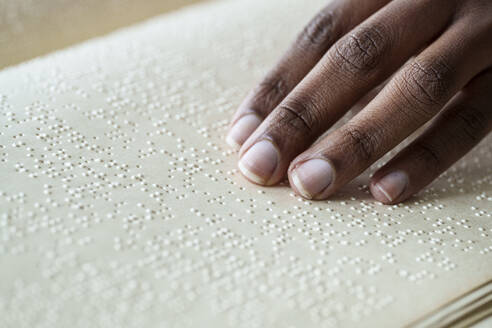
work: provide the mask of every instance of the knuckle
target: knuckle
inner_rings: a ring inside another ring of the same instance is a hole
[[[297,134],[312,135],[315,129],[316,115],[316,110],[307,102],[300,99],[289,99],[288,101],[284,101],[278,106],[276,116],[279,126]]]
[[[400,84],[403,92],[412,105],[424,108],[438,106],[444,106],[449,96],[452,84],[453,70],[443,59],[437,59],[431,62],[429,61],[415,60],[402,71]],[[432,109],[429,113],[423,113],[427,116],[432,116],[436,113]]]
[[[363,163],[367,163],[372,161],[375,156],[378,144],[377,137],[373,134],[364,131],[356,127],[350,127],[346,129],[344,134],[348,144],[350,145],[348,149],[352,152],[357,160]]]
[[[302,43],[304,47],[306,45],[311,46],[320,47],[328,46],[334,38],[335,22],[335,17],[332,11],[331,11],[326,8],[319,12],[308,24],[303,30],[298,38]]]
[[[380,24],[361,28],[353,33],[349,34],[336,43],[329,53],[333,62],[345,71],[359,74],[373,71],[381,63],[389,49],[392,41],[387,28]]]
[[[274,107],[282,101],[288,93],[289,89],[288,85],[283,75],[276,72],[270,72],[260,83],[257,87],[254,93],[255,95],[255,106],[258,111],[262,111],[270,109]],[[267,114],[266,112],[261,114]]]

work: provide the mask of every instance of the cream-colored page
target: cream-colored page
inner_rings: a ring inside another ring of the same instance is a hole
[[[325,1],[268,0],[237,0],[213,2],[195,6],[0,72],[0,327],[397,327],[404,326],[492,278],[492,140],[490,136],[431,186],[403,205],[385,206],[372,200],[367,187],[367,173],[352,182],[327,202],[310,202],[295,196],[287,186],[264,188],[247,183],[236,170],[237,154],[223,142],[230,117],[242,98],[276,60],[306,21],[324,5]]]
[[[68,0],[0,0],[0,68],[16,64],[21,62],[85,40],[89,38],[102,35],[116,29],[183,6],[202,0]]]

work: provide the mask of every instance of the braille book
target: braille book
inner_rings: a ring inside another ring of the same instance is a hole
[[[295,195],[286,183],[273,187],[261,187],[247,183],[236,168],[237,153],[224,142],[230,118],[243,97],[271,67],[307,21],[327,2],[323,0],[220,0],[197,3],[130,25],[144,16],[128,18],[128,26],[103,36],[84,32],[94,28],[89,7],[84,9],[71,0],[57,2],[87,16],[87,24],[61,20],[59,27],[40,34],[21,13],[1,33],[3,46],[28,50],[30,37],[41,46],[43,37],[55,40],[64,27],[82,32],[74,39],[78,44],[40,56],[46,49],[31,52],[39,57],[13,65],[15,52],[4,50],[0,78],[0,327],[250,327],[467,327],[490,327],[492,321],[482,321],[492,314],[492,135],[423,191],[403,204],[389,206],[373,201],[367,186],[369,174],[395,154],[389,154],[327,201],[307,201]],[[0,0],[0,17],[7,17],[7,2],[28,8],[35,2]],[[57,9],[47,11],[35,24],[48,24]],[[144,14],[153,1],[134,1]],[[117,1],[100,0],[94,10],[106,3],[116,7]],[[74,43],[60,37],[58,48]],[[17,32],[30,25],[30,36]],[[22,60],[29,54],[18,52]]]

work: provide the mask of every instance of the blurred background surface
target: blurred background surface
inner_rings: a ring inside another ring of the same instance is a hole
[[[0,68],[16,64],[80,42],[94,37],[106,34],[114,30],[181,7],[205,0],[0,0]]]

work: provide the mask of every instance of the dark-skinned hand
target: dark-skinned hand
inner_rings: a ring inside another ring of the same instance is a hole
[[[374,174],[370,183],[371,194],[386,205],[403,201],[425,187],[469,151],[492,130],[492,0],[333,0],[308,24],[286,53],[264,79],[246,98],[233,118],[227,142],[240,148],[238,166],[244,176],[252,182],[263,185],[274,185],[288,177],[291,187],[300,195],[309,199],[326,199],[426,123],[433,120],[423,133]],[[370,97],[363,109],[341,127],[319,138],[351,108],[363,99]]]

